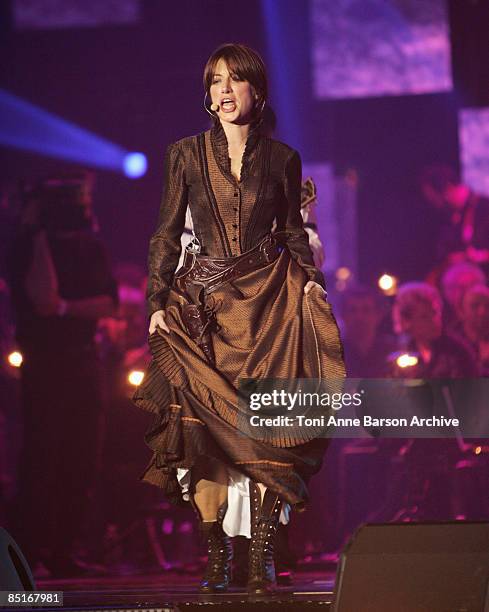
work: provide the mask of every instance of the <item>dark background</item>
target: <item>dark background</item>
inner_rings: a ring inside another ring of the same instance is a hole
[[[241,41],[259,50],[267,63],[268,48],[260,1],[252,0],[234,5],[220,0],[180,0],[176,2],[145,0],[141,24],[124,26],[14,31],[8,2],[1,3],[1,50],[0,87],[129,150],[145,152],[150,166],[145,177],[134,181],[114,172],[97,172],[96,210],[101,223],[101,233],[115,261],[128,261],[145,265],[148,239],[155,226],[161,190],[163,153],[168,143],[209,127],[203,105],[202,71],[207,57],[219,43]],[[422,277],[430,263],[432,220],[419,195],[417,180],[422,166],[435,162],[458,164],[457,111],[461,105],[472,106],[488,104],[489,62],[489,2],[450,1],[453,72],[456,89],[454,93],[330,101],[314,101],[309,66],[310,31],[307,1],[281,0],[280,7],[286,17],[286,34],[294,52],[290,70],[290,94],[296,101],[296,113],[303,129],[301,152],[304,162],[328,161],[338,170],[355,167],[359,177],[359,256],[361,280],[370,281],[385,270],[399,275],[402,281]],[[15,184],[17,180],[73,168],[72,164],[30,153],[0,147],[0,178],[2,186]],[[272,105],[276,95],[272,81]]]

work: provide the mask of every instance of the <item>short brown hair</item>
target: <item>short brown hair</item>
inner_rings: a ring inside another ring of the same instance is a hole
[[[441,295],[435,287],[425,282],[409,282],[400,286],[396,296],[395,305],[398,312],[401,317],[407,319],[412,318],[414,308],[420,304],[426,304],[436,309],[442,310],[443,305]]]
[[[249,82],[258,96],[257,105],[258,110],[262,108],[268,97],[268,85],[265,65],[261,57],[256,51],[245,45],[234,43],[228,43],[220,46],[213,52],[207,61],[204,69],[203,82],[206,93],[209,93],[213,78],[216,66],[220,59],[223,59],[226,63],[230,72],[234,72],[238,77]]]

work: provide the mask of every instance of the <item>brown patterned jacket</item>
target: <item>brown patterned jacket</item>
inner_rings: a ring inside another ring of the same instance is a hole
[[[181,251],[180,239],[184,229],[187,206],[190,207],[195,232],[202,246],[202,254],[215,257],[229,257],[241,254],[258,244],[265,235],[270,232],[275,218],[277,222],[277,230],[291,232],[286,244],[292,256],[304,269],[310,279],[325,287],[324,276],[314,265],[313,257],[301,216],[301,160],[298,152],[285,144],[265,136],[258,130],[250,130],[243,155],[240,182],[232,175],[227,139],[219,120],[210,130],[183,139],[167,146],[164,165],[164,187],[157,228],[149,242],[147,300],[148,316],[165,306]]]

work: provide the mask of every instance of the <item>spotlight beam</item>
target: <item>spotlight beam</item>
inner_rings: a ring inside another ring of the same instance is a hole
[[[294,0],[261,0],[261,8],[267,37],[268,55],[268,65],[273,86],[273,106],[279,119],[278,132],[284,141],[290,144],[302,152],[304,148],[303,132],[304,126],[301,111],[304,101],[300,93],[308,82],[303,73],[306,68],[302,62],[304,51],[304,42],[297,32],[297,23],[295,19],[295,11],[303,12],[304,8]]]
[[[26,101],[4,90],[0,90],[0,144],[6,146],[34,152],[39,154],[80,163],[95,167],[124,172],[126,157],[132,153],[123,148],[49,112]]]

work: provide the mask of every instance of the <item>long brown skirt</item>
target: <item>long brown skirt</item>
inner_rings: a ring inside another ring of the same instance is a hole
[[[285,248],[275,261],[224,284],[212,293],[210,306],[215,313],[218,325],[213,337],[216,366],[209,364],[200,348],[188,335],[181,316],[181,308],[188,300],[172,289],[164,311],[170,334],[158,329],[149,338],[152,359],[142,383],[133,396],[136,405],[155,414],[155,421],[144,438],[154,454],[140,479],[163,488],[168,498],[175,503],[181,502],[181,493],[176,476],[176,468],[191,468],[197,460],[207,457],[214,458],[267,486],[299,510],[308,497],[306,484],[310,476],[319,470],[328,440],[324,437],[316,437],[310,428],[279,428],[269,439],[252,436],[242,427],[243,405],[238,399],[240,379],[287,379],[308,378],[341,380],[345,375],[343,352],[337,325],[329,305],[318,288],[312,289],[306,297],[302,291],[308,279],[304,271]]]

